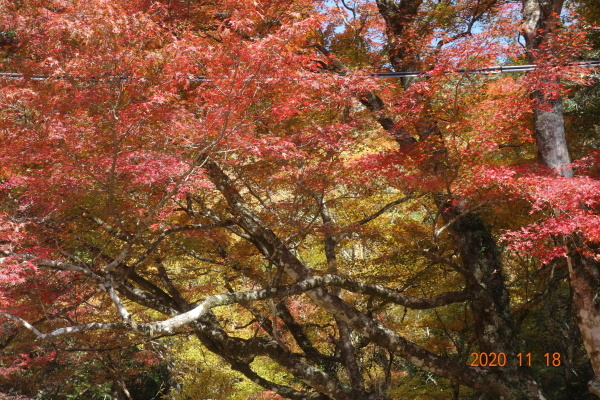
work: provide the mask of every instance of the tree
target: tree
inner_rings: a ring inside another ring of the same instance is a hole
[[[290,399],[387,399],[414,370],[447,380],[447,395],[460,398],[466,386],[488,398],[545,399],[533,372],[518,364],[520,315],[546,297],[523,293],[511,280],[523,268],[507,256],[537,248],[535,255],[555,267],[566,254],[577,310],[593,310],[593,289],[584,288],[572,264],[596,262],[598,181],[584,174],[568,180],[553,176],[555,167],[566,177],[572,176],[560,106],[561,80],[578,81],[582,69],[556,66],[573,58],[584,41],[575,24],[559,29],[560,4],[541,14],[531,8],[547,6],[545,2],[524,2],[526,55],[514,40],[522,21],[513,3],[472,1],[431,2],[415,0],[338,3],[275,0],[259,2],[59,1],[2,2],[2,37],[8,44],[1,68],[25,75],[2,86],[2,249],[1,302],[4,334],[47,344],[59,352],[74,341],[99,342],[110,332],[111,343],[121,346],[166,335],[191,334],[232,368],[264,388]],[[493,77],[450,72],[494,65],[501,59],[524,59],[547,66],[527,76]],[[427,77],[392,82],[371,79],[367,68],[413,71],[433,69]],[[501,226],[513,253],[501,251],[491,221],[507,218],[516,208],[525,216]],[[507,356],[503,367],[469,365],[471,353]],[[4,374],[22,371],[30,361],[7,353]],[[529,111],[532,116],[543,169],[532,160]],[[579,324],[592,359],[596,345]],[[274,368],[269,375],[255,365],[266,358]],[[546,38],[569,34],[569,44]],[[534,279],[545,280],[549,269],[541,268]]]
[[[596,375],[589,385],[592,392],[600,397],[600,359],[597,350],[600,343],[599,329],[600,325],[600,308],[596,300],[600,275],[594,234],[585,229],[568,233],[572,234],[564,239],[564,246],[569,250],[566,255],[577,321],[587,352]],[[562,100],[560,96],[545,88],[532,92],[537,104],[534,111],[535,136],[540,161],[545,165],[556,170],[565,178],[572,178],[573,174],[565,133]],[[523,15],[526,25],[524,32],[529,62],[538,62],[542,59],[556,56],[555,43],[558,39],[557,34],[560,30],[560,16],[563,4],[562,0],[549,1],[537,0],[524,0],[523,5]],[[578,209],[585,208],[583,204],[571,206],[576,209],[570,215],[577,213]],[[556,185],[560,188],[561,184],[560,180]],[[551,83],[559,83],[556,79]],[[558,210],[559,214],[564,210]],[[585,251],[589,247],[591,251]]]

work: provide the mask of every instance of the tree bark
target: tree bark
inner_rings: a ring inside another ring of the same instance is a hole
[[[347,323],[349,327],[370,339],[374,343],[405,359],[420,368],[490,395],[518,400],[540,400],[545,399],[535,382],[508,366],[497,372],[486,370],[479,370],[434,354],[400,336],[345,302],[324,288],[319,287],[306,291],[307,296],[318,306],[330,313],[336,318]],[[251,238],[258,250],[274,264],[285,271],[287,275],[295,281],[311,278],[311,271],[296,258],[274,232],[267,228],[257,215],[250,209],[225,173],[213,161],[206,162],[207,175],[226,199],[232,211],[238,219],[240,225]],[[486,313],[495,309],[494,304],[488,302],[489,298],[481,296]],[[503,326],[501,319],[493,317],[493,323]],[[486,326],[490,331],[497,331],[494,327]],[[485,250],[479,249],[480,254],[485,254]],[[488,291],[482,287],[481,293]],[[497,333],[490,334],[497,338]]]
[[[504,281],[503,267],[495,240],[484,221],[479,215],[462,210],[460,205],[439,204],[444,222],[451,223],[449,230],[458,249],[467,272],[463,274],[467,283],[467,290],[472,294],[471,309],[475,322],[475,331],[480,352],[492,352],[514,355],[520,352],[516,340],[516,331],[510,308],[510,297]],[[508,383],[513,389],[506,398],[533,399],[545,399],[534,379],[530,377],[527,371],[519,368],[515,357],[510,357],[509,363],[498,372],[498,378]]]
[[[535,135],[538,152],[538,158],[542,164],[557,171],[561,175],[567,178],[573,177],[573,171],[571,166],[571,162],[568,150],[564,123],[562,98],[553,98],[542,91],[536,91],[531,95],[536,101],[536,105],[534,109],[534,117]]]
[[[573,177],[570,158],[567,145],[563,113],[562,98],[556,94],[550,93],[542,89],[535,91],[531,95],[535,102],[534,109],[534,127],[539,159],[541,163],[555,170],[561,175],[568,178]],[[558,28],[560,15],[564,0],[523,0],[523,34],[525,39],[528,61],[533,64],[537,63],[541,58],[545,56],[543,47],[555,38],[555,32]],[[558,82],[548,80],[546,84],[555,84]]]
[[[571,289],[573,306],[575,310],[575,318],[587,353],[594,372],[594,378],[588,384],[588,389],[597,396],[600,397],[600,281],[597,276],[600,270],[600,263],[594,260],[590,259],[584,257],[575,250],[567,259]]]
[[[445,224],[450,224],[450,233],[460,253],[464,269],[458,272],[463,274],[467,283],[467,289],[473,297],[471,304],[480,351],[513,354],[518,353],[514,325],[511,315],[509,293],[505,285],[502,265],[495,240],[482,218],[478,215],[462,208],[460,199],[449,199],[445,193],[433,193],[434,200],[440,211]],[[377,5],[380,13],[385,21],[390,61],[395,70],[409,70],[418,64],[414,54],[410,54],[403,40],[403,36],[415,21],[422,0],[404,0],[400,1],[378,0]],[[507,382],[514,389],[500,395],[508,398],[537,399],[544,398],[537,384],[527,373],[519,368],[514,359],[498,373],[498,378]],[[436,120],[424,112],[420,119],[415,125],[420,141],[425,142],[442,136]],[[440,175],[447,164],[447,152],[441,143],[442,149],[432,155],[431,162],[425,164],[425,174]],[[401,130],[393,120],[388,117],[380,126],[391,132],[390,126],[396,131]],[[366,104],[367,108],[379,111],[383,106],[381,100],[377,102],[372,100]],[[413,144],[406,141],[406,135],[396,135],[395,137],[400,147]],[[413,81],[403,81],[404,88],[408,88]],[[378,105],[370,108],[370,104]]]
[[[600,398],[600,308],[597,297],[600,293],[600,266],[597,261],[583,256],[577,249],[577,245],[566,244],[571,250],[567,258],[573,305],[579,330],[595,375],[588,385],[590,391]],[[542,90],[538,90],[531,95],[536,101],[534,112],[535,136],[540,162],[556,171],[565,178],[573,178],[573,174],[565,132],[562,102],[562,98],[549,95]],[[523,33],[525,38],[528,58],[531,63],[535,63],[540,57],[543,46],[553,40],[560,21],[559,19],[564,0],[523,0],[523,14],[524,26]],[[567,241],[581,241],[577,234],[570,238],[566,238]]]

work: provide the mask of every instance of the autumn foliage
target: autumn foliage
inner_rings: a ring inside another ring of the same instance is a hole
[[[567,131],[562,158],[553,158],[544,146],[565,130],[562,101],[593,84],[593,69],[577,63],[594,49],[589,41],[590,23],[558,0],[486,1],[379,0],[375,1],[18,0],[0,2],[0,71],[19,74],[0,80],[0,349],[0,389],[59,400],[84,391],[89,398],[143,399],[159,394],[174,398],[337,399],[454,398],[564,399],[587,395],[586,382],[599,374],[600,361],[594,361],[600,325],[581,316],[598,314],[600,215],[597,127],[579,122],[577,134]],[[505,367],[472,366],[472,352],[503,353],[509,358]],[[536,63],[537,68],[527,73],[481,73],[492,65]],[[562,353],[564,374],[542,368],[543,353]],[[426,71],[415,77],[378,79],[372,72]],[[516,354],[536,352],[537,362],[531,369],[518,365]],[[546,330],[542,339],[534,332],[542,325]],[[563,332],[560,341],[547,332]]]

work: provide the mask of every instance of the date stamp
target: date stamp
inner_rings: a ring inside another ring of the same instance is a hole
[[[485,352],[474,352],[470,354],[473,359],[469,366],[480,367],[503,367],[507,365],[508,361],[508,357],[505,353]],[[546,367],[558,367],[562,365],[561,353],[555,352],[553,353],[545,353],[543,359]],[[514,356],[519,366],[532,366],[535,361],[531,353],[519,353]]]

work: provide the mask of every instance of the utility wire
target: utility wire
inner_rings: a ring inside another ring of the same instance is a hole
[[[471,74],[482,74],[487,75],[491,74],[523,72],[532,71],[541,68],[538,64],[530,64],[528,65],[518,65],[496,66],[472,69],[459,69],[450,71],[446,73]],[[41,74],[26,74],[18,72],[0,72],[0,78],[9,79],[28,79],[34,81],[42,81],[53,78],[56,79],[72,79],[75,77],[68,75],[63,75],[53,76]],[[432,71],[405,71],[403,72],[381,72],[369,73],[368,76],[378,79],[415,77],[426,76]],[[545,65],[544,66],[556,67],[575,66],[590,68],[600,67],[600,60],[589,60],[591,61],[570,62],[566,63]],[[117,75],[106,78],[91,78],[90,82],[99,81],[115,80],[123,82],[127,82],[131,80],[130,76],[122,75]],[[188,78],[193,81],[209,81],[212,79],[203,75],[194,75]],[[340,75],[346,75],[346,72]]]
[[[530,64],[528,65],[517,65],[497,66],[475,69],[459,69],[451,71],[450,73],[457,73],[466,74],[471,73],[478,74],[489,74],[508,73],[532,71],[541,67],[536,64]],[[376,78],[391,78],[414,77],[422,76],[427,74],[431,71],[416,71],[412,72],[391,72],[373,73],[369,75]],[[547,65],[552,67],[573,66],[588,67],[586,68],[600,67],[600,60],[594,60],[590,61],[573,62]]]

